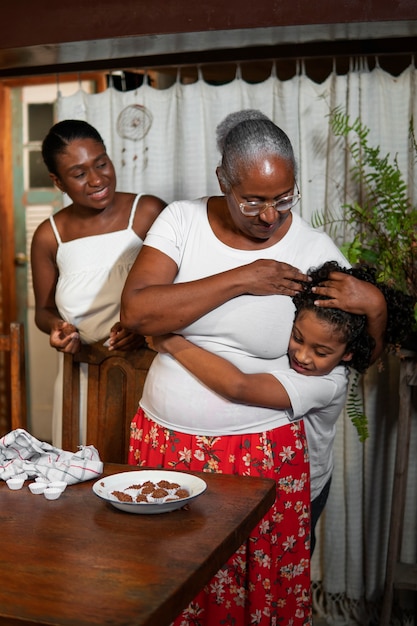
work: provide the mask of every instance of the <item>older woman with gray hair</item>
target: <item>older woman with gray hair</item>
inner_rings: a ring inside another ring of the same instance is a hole
[[[259,373],[288,368],[287,349],[294,316],[293,296],[303,289],[302,282],[308,280],[307,269],[333,259],[346,267],[347,261],[326,234],[313,229],[292,210],[301,197],[296,182],[296,162],[288,136],[260,111],[247,110],[231,114],[216,129],[221,158],[216,174],[223,195],[171,203],[155,221],[129,274],[122,296],[121,321],[125,328],[148,336],[179,332],[191,342],[225,358],[246,373]],[[209,389],[168,354],[157,354],[149,371],[137,414],[133,419],[129,463],[143,466],[271,477],[277,481],[276,502],[248,539],[174,623],[218,626],[222,624],[299,626],[311,623],[310,572],[310,495],[308,454],[303,421],[291,425],[285,411],[230,402]],[[341,273],[342,279],[326,281],[316,292],[330,297],[320,304],[367,315],[369,331],[381,347],[386,313],[384,297],[376,287]]]

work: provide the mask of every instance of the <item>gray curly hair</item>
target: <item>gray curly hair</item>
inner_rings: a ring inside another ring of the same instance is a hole
[[[219,179],[227,190],[240,183],[246,169],[268,155],[278,156],[282,159],[290,162],[296,176],[297,167],[291,142],[285,132],[277,126],[264,114],[260,111],[255,109],[245,109],[228,115],[216,128],[217,146],[222,156],[218,172]]]

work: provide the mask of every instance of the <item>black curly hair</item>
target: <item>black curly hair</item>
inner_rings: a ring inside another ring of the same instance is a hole
[[[316,286],[328,279],[330,272],[339,271],[346,271],[336,262],[330,261],[317,268],[309,269],[308,274],[313,281],[305,284],[305,289],[292,298],[296,309],[295,320],[301,311],[314,310],[317,317],[331,324],[339,334],[342,342],[346,342],[346,352],[351,352],[353,356],[350,362],[343,361],[340,363],[355,368],[359,372],[363,372],[369,367],[373,350],[375,346],[375,341],[369,334],[366,327],[366,316],[354,314],[335,308],[323,308],[315,306],[314,302],[320,299],[328,299],[324,296],[319,296],[311,291],[312,287]]]
[[[342,340],[346,342],[346,352],[352,352],[353,356],[349,363],[341,362],[363,373],[370,365],[372,352],[375,346],[375,341],[369,334],[366,327],[366,316],[353,314],[334,308],[323,308],[314,306],[314,301],[328,298],[312,293],[311,288],[318,285],[329,278],[330,272],[342,272],[375,285],[381,290],[387,303],[387,325],[385,335],[385,344],[388,351],[392,351],[403,342],[409,333],[414,321],[413,307],[415,303],[411,297],[385,284],[376,281],[374,269],[366,265],[350,268],[343,268],[335,261],[330,261],[317,268],[309,269],[308,274],[312,280],[305,284],[305,290],[292,298],[297,311],[295,317],[303,310],[314,310],[317,316],[331,324],[340,332]]]
[[[394,352],[406,341],[410,334],[411,330],[415,326],[414,309],[415,301],[413,297],[400,291],[385,283],[376,280],[375,276],[376,272],[375,268],[366,265],[362,265],[349,270],[343,269],[342,271],[349,273],[355,277],[365,281],[370,282],[378,287],[384,295],[387,306],[387,324],[385,334],[385,345],[388,352]]]

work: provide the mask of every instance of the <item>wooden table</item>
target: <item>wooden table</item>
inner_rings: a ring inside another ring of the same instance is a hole
[[[0,624],[29,626],[43,624],[62,626],[110,625],[117,626],[164,626],[169,624],[193,598],[244,541],[252,529],[272,505],[275,495],[275,482],[269,479],[195,473],[207,482],[208,490],[185,509],[159,515],[137,515],[119,511],[92,493],[92,481],[69,486],[57,501],[48,501],[41,495],[32,495],[26,485],[20,491],[12,491],[0,480],[0,568],[2,573],[0,588]],[[132,470],[132,466],[107,464],[103,475]]]

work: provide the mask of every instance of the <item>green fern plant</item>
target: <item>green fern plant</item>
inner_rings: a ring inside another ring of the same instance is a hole
[[[342,218],[326,217],[317,212],[313,216],[312,222],[315,227],[326,225],[329,233],[333,236],[340,231],[341,225],[349,225],[350,238],[341,245],[341,249],[352,265],[364,263],[376,269],[376,280],[384,282],[409,295],[417,302],[417,208],[411,203],[403,177],[398,165],[397,158],[390,158],[390,154],[382,155],[379,147],[372,146],[369,142],[369,130],[359,119],[353,120],[339,108],[335,108],[330,114],[331,127],[335,136],[344,138],[346,148],[352,159],[353,165],[351,171],[353,179],[358,185],[360,200],[344,204]],[[410,125],[410,144],[417,158],[417,145],[415,139],[412,119]],[[414,307],[415,317],[417,329],[417,306]]]
[[[340,247],[343,253],[352,265],[365,264],[374,268],[376,272],[376,280],[391,286],[409,296],[414,304],[415,328],[410,328],[410,332],[417,329],[417,209],[412,203],[396,157],[391,158],[389,154],[383,155],[379,147],[372,146],[369,141],[370,130],[358,119],[353,120],[340,108],[336,108],[330,114],[331,127],[335,136],[344,139],[344,144],[353,164],[351,170],[353,180],[357,183],[359,200],[344,204],[341,217],[335,216],[327,211],[325,215],[321,212],[313,214],[312,223],[314,227],[325,227],[334,240],[340,240],[342,232],[345,239]],[[368,421],[358,389],[361,374],[355,372],[346,403],[347,414],[356,428],[361,442],[368,438]],[[414,132],[413,119],[409,126],[410,147],[417,159],[417,145]],[[395,347],[388,346],[388,351],[395,351]]]
[[[346,403],[346,412],[352,423],[356,428],[360,442],[364,442],[369,436],[368,421],[366,414],[364,413],[363,400],[358,394],[358,388],[361,375],[357,372],[355,372],[351,384]]]

